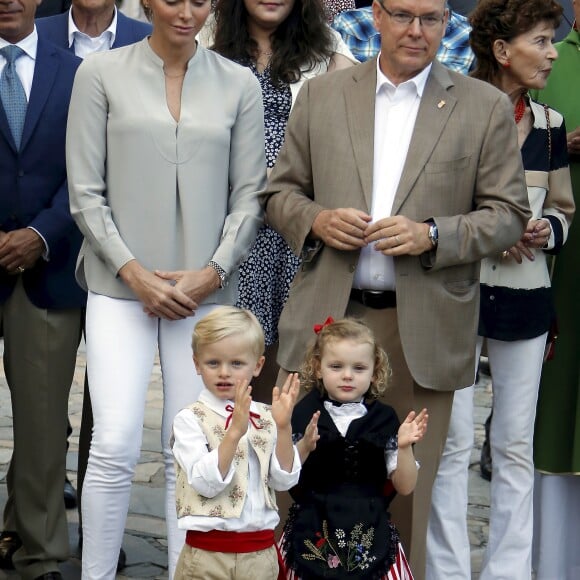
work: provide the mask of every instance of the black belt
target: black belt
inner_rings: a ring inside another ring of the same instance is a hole
[[[377,309],[396,308],[396,291],[374,291],[368,290],[352,289],[350,295],[350,299],[360,303],[369,308]]]

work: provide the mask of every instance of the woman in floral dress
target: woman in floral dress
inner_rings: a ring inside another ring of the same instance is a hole
[[[256,0],[219,0],[215,12],[215,21],[210,23],[202,42],[212,46],[215,51],[249,68],[261,84],[264,108],[265,142],[268,171],[272,169],[283,144],[287,121],[299,90],[306,80],[335,69],[351,66],[356,61],[339,35],[327,25],[323,7],[318,0],[283,0],[274,6],[261,3]],[[254,386],[254,398],[260,400],[269,398],[271,386],[275,382],[278,370],[276,364],[277,323],[288,294],[289,287],[300,265],[300,259],[296,257],[279,234],[265,225],[259,232],[255,243],[247,259],[240,267],[239,297],[236,306],[251,310],[263,326],[266,340],[266,367]]]

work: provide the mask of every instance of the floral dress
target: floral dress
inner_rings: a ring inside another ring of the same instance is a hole
[[[300,260],[292,251],[281,236],[265,224],[259,231],[254,244],[247,258],[240,266],[239,279],[239,294],[236,306],[251,310],[259,320],[264,330],[267,345],[275,343],[278,337],[277,325],[289,292],[289,288],[300,265]],[[289,84],[276,85],[272,82],[269,66],[260,74],[254,63],[240,63],[249,67],[257,78],[262,88],[264,109],[265,143],[267,165],[269,169],[273,167],[284,141],[285,131],[291,108],[292,100]]]
[[[320,438],[315,449],[302,466],[299,483],[290,492],[295,502],[291,508],[281,541],[288,579],[312,580],[326,578],[346,580],[355,578],[412,580],[412,575],[400,543],[398,532],[390,520],[388,507],[395,494],[388,475],[396,468],[396,438],[399,422],[393,409],[379,402],[365,402],[340,405],[324,399],[317,391],[311,391],[295,408],[292,419],[292,426],[295,439],[301,438],[314,412],[320,411],[318,426]]]
[[[354,0],[324,0],[323,3],[328,22],[331,24],[336,16],[344,11],[353,10],[357,8],[356,4]]]

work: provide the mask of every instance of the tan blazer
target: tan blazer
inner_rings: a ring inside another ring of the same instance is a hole
[[[393,206],[393,215],[400,214],[418,222],[433,218],[439,229],[438,251],[418,257],[407,256],[395,258],[397,309],[403,351],[414,380],[423,387],[448,391],[473,384],[479,300],[479,259],[510,247],[521,235],[530,215],[513,114],[508,98],[490,85],[456,74],[434,62],[423,94],[406,162]],[[372,190],[376,64],[375,60],[307,82],[299,96],[286,131],[286,140],[265,193],[267,221],[283,235],[296,255],[304,250],[314,218],[324,208],[354,207],[370,213]],[[330,315],[338,319],[345,313],[359,255],[358,251],[346,252],[324,246],[307,257],[292,286],[279,326],[280,338],[278,361],[285,370],[298,369],[308,343],[312,338],[312,326]]]
[[[200,269],[212,259],[234,277],[229,286],[210,295],[207,302],[230,303],[235,299],[237,266],[249,249],[263,217],[257,194],[265,185],[265,159],[262,97],[258,82],[249,70],[199,46],[190,62],[184,79],[180,122],[176,124],[166,104],[163,63],[145,40],[134,45],[89,56],[80,66],[74,85],[67,130],[67,165],[71,212],[85,238],[77,267],[77,279],[93,292],[119,298],[135,298],[131,291],[117,276],[118,270],[134,257],[146,268],[163,270]]]

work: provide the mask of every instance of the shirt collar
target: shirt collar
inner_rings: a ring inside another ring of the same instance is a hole
[[[16,46],[19,46],[28,56],[34,60],[36,59],[38,39],[37,31],[35,26],[32,33],[17,43],[16,42]],[[1,38],[0,36],[0,48],[12,44]]]
[[[68,43],[69,48],[73,46],[74,41],[75,37],[75,33],[87,36],[87,35],[79,30],[74,21],[72,15],[72,6],[69,10],[68,21]],[[114,7],[114,13],[113,18],[109,27],[102,32],[99,38],[109,34],[111,37],[111,46],[114,44],[116,35],[117,21],[117,9],[118,8]]]
[[[323,403],[324,407],[330,416],[336,427],[342,436],[345,437],[352,421],[365,416],[368,412],[368,411],[363,401],[359,402],[345,404],[340,407],[334,406],[331,401],[328,400]]]
[[[340,405],[336,405],[330,400],[324,400],[323,403],[324,406],[331,415],[344,416],[358,415],[361,413],[366,415],[367,409],[364,400],[353,402],[344,403]]]
[[[381,71],[379,62],[381,53],[379,53],[376,63],[377,68],[377,72],[376,95],[384,88],[382,87],[387,87],[387,90],[395,90],[399,87],[409,85],[413,85],[419,98],[421,98],[432,66],[431,63],[424,69],[414,77],[404,82],[397,86],[392,83]]]

